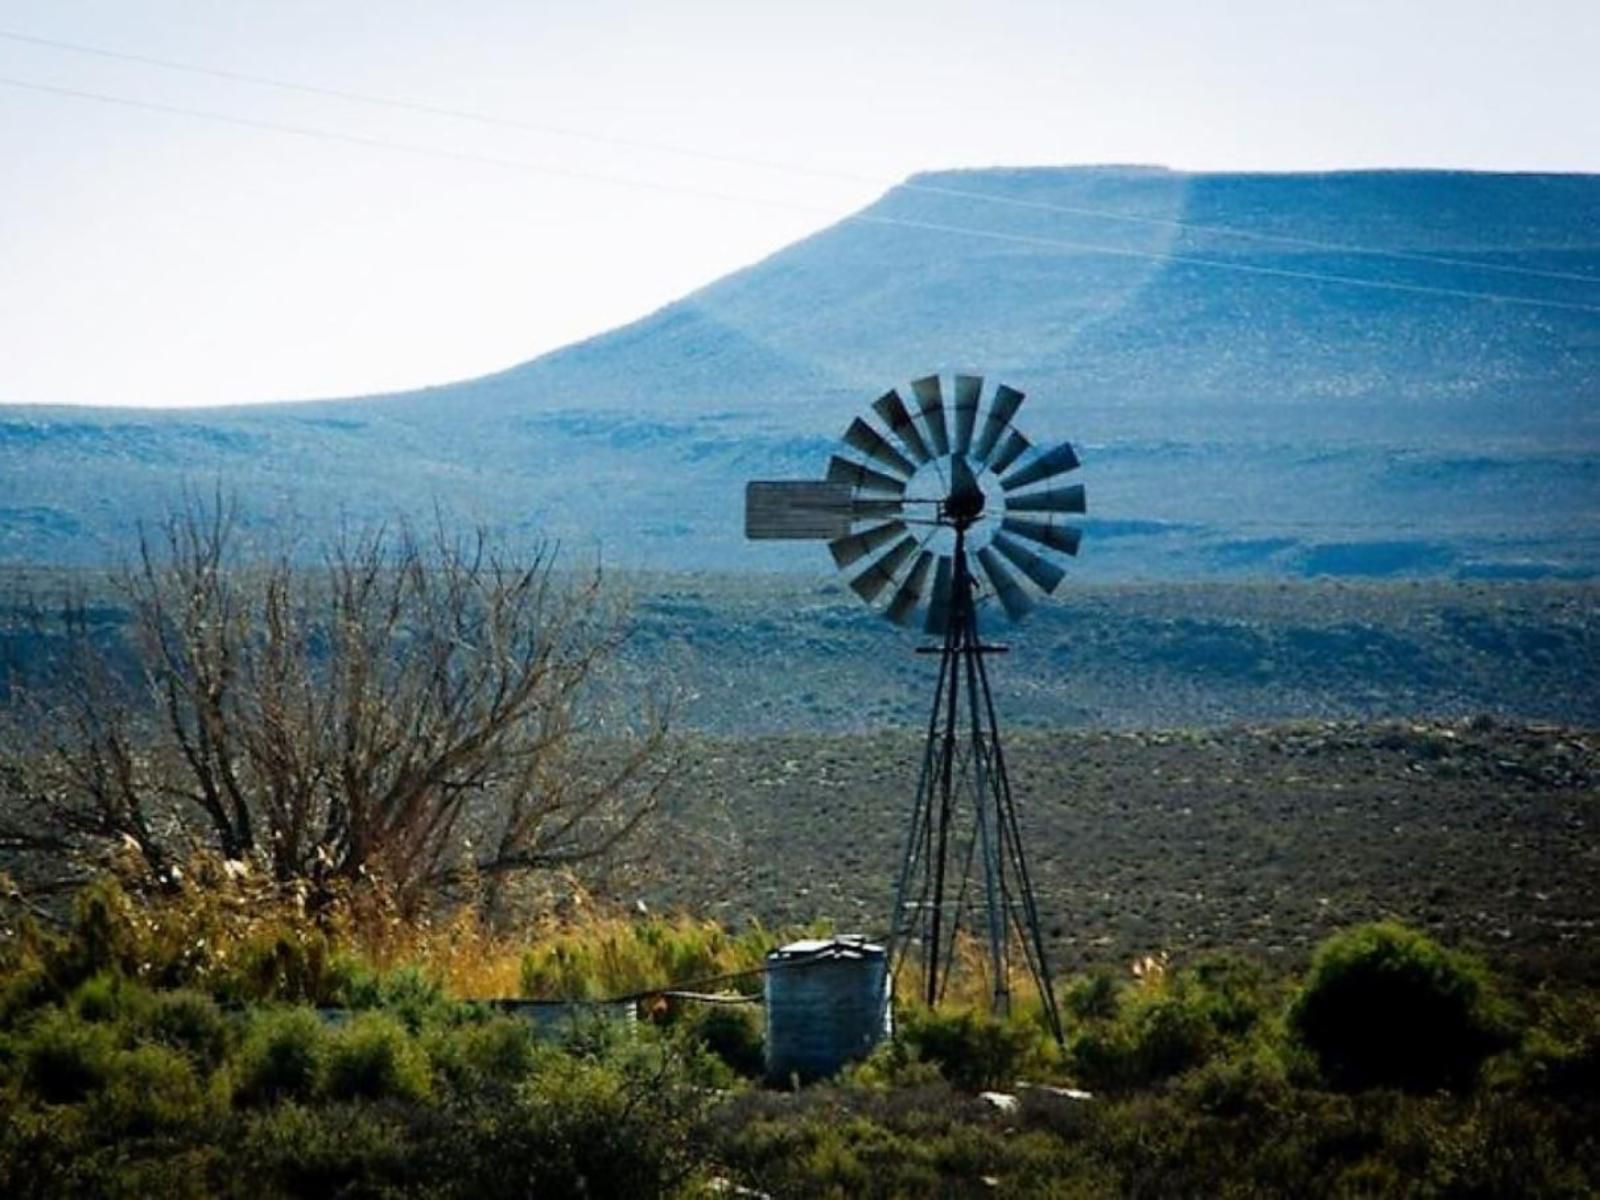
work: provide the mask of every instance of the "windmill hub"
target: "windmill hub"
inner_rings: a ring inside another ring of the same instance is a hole
[[[943,505],[943,512],[946,519],[959,528],[970,526],[982,516],[985,509],[986,496],[964,455],[956,454],[950,457],[951,479],[950,492]]]

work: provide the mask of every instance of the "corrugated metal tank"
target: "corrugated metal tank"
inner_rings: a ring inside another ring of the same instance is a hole
[[[813,1080],[834,1074],[848,1061],[866,1056],[889,1030],[890,1017],[885,984],[886,958],[884,948],[860,937],[844,936],[791,943],[770,953],[765,963],[766,1073],[772,1081]]]

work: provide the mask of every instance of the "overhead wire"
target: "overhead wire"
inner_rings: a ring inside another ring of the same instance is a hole
[[[1275,267],[1161,250],[1145,250],[1049,236],[1012,233],[862,212],[838,217],[834,210],[814,204],[722,192],[696,186],[564,168],[525,160],[429,146],[123,96],[1,76],[0,86],[257,130],[402,153],[532,172],[558,178],[827,215],[842,223],[872,224],[1086,253],[1197,266],[1205,268],[1379,290],[1600,314],[1600,305],[1470,289],[1371,279],[1295,268]]]
[[[1419,251],[1400,250],[1256,230],[984,192],[945,185],[896,180],[804,164],[713,151],[675,144],[579,129],[474,110],[285,79],[0,29],[0,39],[161,69],[350,102],[629,149],[648,151],[698,160],[901,190],[910,192],[1107,221],[1168,228],[1209,235],[1337,253],[1434,264],[1495,273],[1600,285],[1600,277],[1574,272],[1529,267]]]
[[[1383,280],[1373,280],[1324,272],[1229,261],[1182,253],[1109,246],[1040,235],[1015,234],[918,220],[862,213],[846,218],[857,222],[879,224],[1082,252],[1151,260],[1254,274],[1351,286],[1594,313],[1600,313],[1600,305],[1466,289]]]

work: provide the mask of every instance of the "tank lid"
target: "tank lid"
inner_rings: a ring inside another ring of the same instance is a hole
[[[864,935],[839,935],[828,938],[799,940],[780,947],[769,954],[768,959],[790,962],[800,960],[864,959],[884,956],[884,947],[868,941]]]

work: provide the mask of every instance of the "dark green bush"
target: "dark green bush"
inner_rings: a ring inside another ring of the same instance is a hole
[[[62,991],[42,964],[28,963],[0,982],[0,1028],[10,1028],[27,1018],[34,1011],[58,1002],[62,999]]]
[[[1487,969],[1474,959],[1442,947],[1422,934],[1394,922],[1380,922],[1337,933],[1318,947],[1307,980],[1289,1010],[1289,1026],[1315,1056],[1328,1081],[1343,1089],[1389,1086],[1415,1091],[1462,1087],[1472,1082],[1485,1058],[1509,1041],[1506,1021],[1498,1010]]]
[[[429,1065],[426,1055],[399,1020],[385,1013],[367,1013],[359,1016],[348,1026],[337,1031],[330,1040],[325,1081],[327,1094],[337,1100],[394,1098],[414,1101],[426,1098],[431,1088]]]
[[[527,1022],[515,1017],[497,1016],[482,1021],[465,1023],[428,1034],[428,1052],[437,1073],[454,1088],[464,1090],[492,1085],[508,1086],[521,1083],[531,1075],[540,1056],[555,1051],[540,1046]]]
[[[132,916],[133,902],[113,878],[98,878],[85,886],[75,897],[70,935],[53,956],[55,972],[61,985],[67,989],[98,973],[108,971],[134,972],[140,963]]]
[[[752,1006],[700,1005],[681,1022],[688,1035],[696,1039],[736,1074],[748,1079],[758,1079],[764,1072],[764,1029],[759,1011]]]
[[[346,981],[347,961],[335,953],[327,936],[309,924],[305,928],[265,934],[239,946],[235,966],[218,981],[218,996],[230,1002],[277,1002],[318,1005],[338,1002]]]
[[[1223,1052],[1247,1053],[1244,1047],[1265,1023],[1277,1000],[1264,970],[1248,960],[1233,955],[1208,955],[1187,966],[1148,977],[1138,984],[1109,992],[1105,984],[1079,992],[1080,984],[1068,989],[1069,1006],[1075,1001],[1081,1019],[1073,1033],[1069,1054],[1075,1075],[1087,1088],[1119,1090],[1148,1086],[1197,1068]]]
[[[1178,988],[1187,992],[1205,1015],[1211,1026],[1224,1036],[1233,1037],[1247,1035],[1281,1003],[1281,991],[1276,988],[1260,963],[1233,953],[1211,953],[1198,958],[1192,965],[1179,971],[1176,980]]]
[[[437,1149],[428,1135],[439,1138],[441,1130],[417,1127],[402,1109],[367,1103],[323,1103],[312,1106],[292,1101],[240,1115],[219,1180],[221,1194],[244,1197],[380,1197],[471,1195],[467,1190],[448,1186],[451,1176],[427,1163],[429,1152]],[[456,1154],[467,1159],[473,1150],[470,1141],[453,1141],[447,1148],[452,1168]]]
[[[70,995],[68,1007],[80,1019],[87,1022],[136,1028],[147,1020],[155,1004],[155,995],[146,987],[114,971],[102,971],[81,983]]]
[[[197,1125],[208,1113],[207,1095],[189,1059],[180,1052],[164,1046],[144,1045],[115,1055],[103,1090],[92,1100],[92,1111],[100,1133],[135,1137],[174,1132]]]
[[[1062,993],[1062,1006],[1068,1014],[1081,1020],[1109,1020],[1116,1016],[1119,1009],[1122,984],[1110,970],[1100,969],[1071,981]]]
[[[127,1003],[125,983],[121,975],[111,971],[102,971],[79,985],[71,997],[71,1009],[81,1020],[97,1023],[115,1023],[122,1015]]]
[[[435,1148],[449,1157],[435,1169],[453,1181],[458,1194],[482,1198],[539,1196],[548,1200],[605,1196],[645,1197],[674,1195],[699,1169],[708,1151],[706,1115],[715,1101],[702,1084],[701,1070],[674,1040],[645,1040],[604,1061],[567,1055],[551,1056],[529,1082],[504,1099],[473,1097],[453,1113],[454,1131]]]
[[[1081,1028],[1071,1041],[1070,1054],[1075,1076],[1087,1087],[1097,1090],[1122,1090],[1149,1085],[1191,1069],[1206,1061],[1222,1044],[1222,1038],[1202,1005],[1186,990],[1140,996],[1115,1021],[1092,1023]]]
[[[253,1020],[238,1055],[237,1098],[245,1104],[270,1103],[288,1099],[309,1100],[320,1091],[326,1072],[328,1037],[317,1015],[307,1008],[261,1012]]]
[[[20,1051],[24,1083],[32,1093],[47,1102],[55,1104],[76,1103],[103,1087],[111,1071],[117,1043],[112,1032],[106,1025],[82,1022],[66,1011],[50,1010],[37,1019],[22,1040]]]
[[[1249,1116],[1274,1111],[1289,1102],[1292,1091],[1288,1073],[1281,1059],[1267,1047],[1256,1048],[1213,1059],[1184,1076],[1179,1082],[1184,1098],[1198,1111],[1225,1117]]]
[[[156,993],[143,1023],[149,1035],[162,1044],[185,1053],[198,1068],[208,1073],[223,1065],[231,1043],[231,1024],[208,995],[188,990]]]
[[[1028,1021],[1018,1018],[1002,1020],[968,1010],[946,1011],[913,1008],[902,1014],[896,1037],[921,1061],[933,1063],[951,1084],[968,1092],[1013,1086],[1024,1067],[1041,1052],[1041,1032]]]

